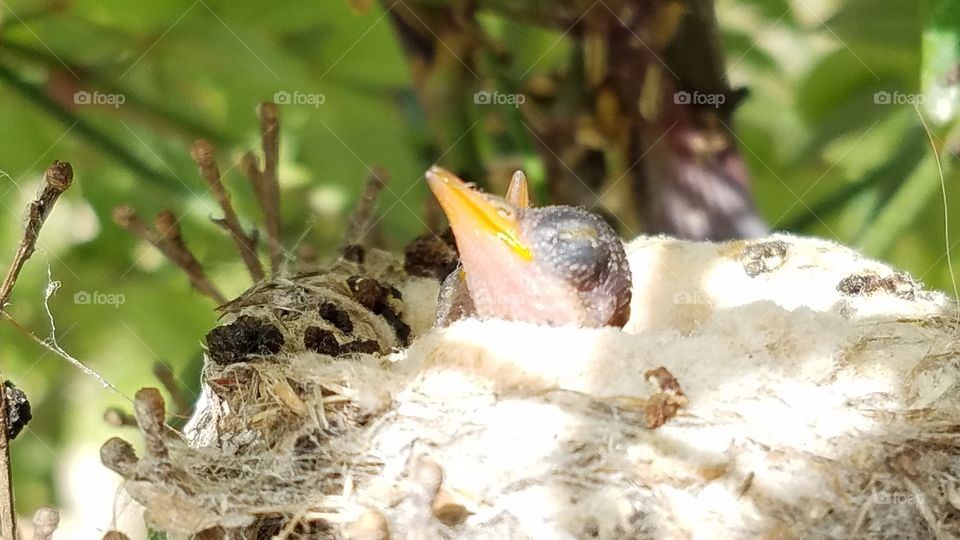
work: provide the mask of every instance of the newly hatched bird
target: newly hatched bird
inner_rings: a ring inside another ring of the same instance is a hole
[[[438,323],[444,324],[465,316],[518,320],[551,325],[573,325],[582,327],[623,326],[629,317],[631,293],[631,275],[623,245],[613,229],[600,217],[583,209],[566,206],[530,207],[526,179],[520,171],[515,174],[506,199],[477,191],[447,170],[434,166],[426,174],[428,184],[442,207],[453,230],[462,266],[444,282]]]

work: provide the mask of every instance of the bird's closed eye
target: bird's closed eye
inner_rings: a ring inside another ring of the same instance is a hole
[[[564,229],[558,232],[558,236],[561,241],[568,242],[582,241],[584,240],[592,242],[598,240],[599,236],[597,230],[591,227],[578,227],[576,228]]]
[[[510,206],[496,199],[491,198],[487,200],[495,209],[498,215],[503,218],[512,220],[516,218],[516,213],[514,209]]]

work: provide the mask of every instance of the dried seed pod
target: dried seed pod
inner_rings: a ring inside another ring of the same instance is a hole
[[[104,421],[108,424],[115,427],[128,426],[135,427],[137,424],[136,419],[130,414],[118,407],[108,407],[104,413]]]
[[[470,516],[471,512],[452,494],[445,489],[441,488],[434,499],[432,507],[433,514],[439,521],[448,526],[456,526],[463,522]]]
[[[33,516],[32,521],[34,528],[33,540],[51,540],[59,524],[60,520],[59,512],[55,509],[50,507],[42,507],[37,509]]]
[[[146,440],[148,454],[154,457],[167,458],[167,448],[164,440],[165,420],[166,413],[165,404],[162,397],[156,388],[142,388],[134,395],[134,410],[141,432]]]
[[[377,354],[381,352],[380,344],[374,340],[359,340],[359,339],[344,343],[340,347],[340,354],[355,353]]]
[[[406,246],[404,253],[404,269],[408,274],[421,277],[430,277],[441,280],[455,270],[459,259],[452,233],[449,227],[441,237],[430,232],[419,236]]]
[[[739,257],[739,260],[748,276],[753,277],[776,270],[784,264],[788,253],[788,244],[781,240],[774,240],[766,242],[751,243],[744,248]]]
[[[125,478],[132,478],[135,474],[138,458],[134,449],[130,443],[123,439],[117,437],[113,437],[105,442],[101,448],[100,453],[101,462],[108,468]]]
[[[4,389],[6,396],[7,432],[9,439],[14,439],[28,423],[32,419],[31,408],[30,404],[24,392],[16,387],[10,380],[4,381]]]
[[[343,534],[344,538],[351,540],[388,540],[390,537],[389,525],[384,515],[377,511],[367,511],[360,516],[357,520],[344,527]]]
[[[340,346],[333,332],[316,326],[309,326],[304,333],[304,347],[308,350],[327,355],[334,356],[339,355],[341,351]]]
[[[252,316],[241,316],[233,323],[215,328],[206,335],[206,339],[209,357],[215,362],[222,365],[245,361],[254,357],[270,356],[279,353],[284,343],[284,338],[279,329],[275,326]]]
[[[402,319],[391,304],[390,299],[400,300],[401,296],[398,290],[392,287],[385,287],[375,279],[364,276],[355,275],[347,278],[347,283],[356,301],[374,313],[380,315],[393,329],[399,342],[405,345],[409,343],[411,328]]]
[[[335,304],[331,302],[323,302],[319,308],[319,313],[322,318],[333,325],[337,329],[346,334],[352,333],[354,328],[353,323],[346,311]]]

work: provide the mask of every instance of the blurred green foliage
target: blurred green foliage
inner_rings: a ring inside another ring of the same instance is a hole
[[[126,202],[146,217],[168,207],[181,216],[186,239],[229,297],[242,291],[249,283],[228,239],[207,219],[220,213],[187,155],[193,139],[207,137],[218,149],[225,180],[246,223],[260,219],[250,186],[235,167],[243,151],[258,148],[259,129],[253,106],[280,91],[323,96],[323,104],[281,106],[284,237],[328,254],[343,231],[344,217],[358,195],[369,166],[380,163],[390,171],[392,183],[379,202],[385,243],[396,247],[421,231],[425,196],[420,174],[434,160],[425,119],[412,89],[408,66],[381,8],[361,1],[285,2],[189,0],[143,3],[114,0],[3,0],[0,9],[0,253],[7,262],[19,239],[23,209],[37,188],[43,169],[55,158],[73,162],[77,182],[54,211],[11,301],[10,314],[42,338],[51,331],[42,303],[48,273],[63,285],[50,302],[60,344],[131,396],[140,386],[155,384],[150,368],[156,361],[169,362],[195,393],[202,337],[216,322],[210,302],[191,291],[180,272],[111,222],[111,208]],[[945,254],[940,176],[914,103],[930,118],[933,139],[942,153],[950,211],[955,212],[960,202],[950,141],[957,102],[959,9],[951,0],[934,0],[923,5],[899,0],[718,0],[732,82],[751,90],[735,118],[741,152],[749,164],[760,211],[774,228],[833,238],[891,262],[937,288],[951,289]],[[130,405],[4,324],[0,326],[0,367],[31,396],[35,420],[13,445],[18,508],[23,512],[57,501],[54,478],[71,440],[101,440],[123,432],[99,419],[107,405]],[[530,76],[566,59],[567,37],[484,14],[483,25],[516,54],[516,75]],[[513,152],[536,170],[531,146],[481,140],[485,154]],[[74,105],[72,96],[79,91],[123,95],[121,106]],[[81,293],[123,296],[116,305],[77,302]],[[960,219],[953,220],[950,240],[960,241]]]

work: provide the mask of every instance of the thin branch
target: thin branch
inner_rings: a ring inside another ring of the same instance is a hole
[[[375,203],[378,196],[389,180],[389,173],[382,167],[375,165],[368,176],[363,191],[355,209],[350,214],[346,231],[343,238],[342,247],[345,249],[358,244],[369,228],[374,218]]]
[[[407,57],[413,85],[432,136],[430,152],[441,154],[440,164],[457,172],[464,178],[483,184],[487,176],[479,144],[479,132],[473,129],[479,121],[475,113],[475,94],[481,81],[474,60],[476,53],[483,44],[477,23],[473,16],[472,3],[446,2],[441,5],[420,5],[423,3],[393,2],[384,0],[380,3],[386,9],[399,42]]]
[[[264,164],[262,170],[257,167],[255,157],[248,152],[240,165],[251,181],[264,217],[272,274],[277,274],[282,260],[281,226],[278,171],[279,159],[279,120],[276,105],[270,102],[264,102],[257,108],[261,123],[261,138],[264,157]]]
[[[101,462],[108,468],[126,479],[132,479],[136,473],[138,463],[139,459],[134,449],[130,443],[118,437],[112,437],[105,442],[101,448],[100,453]]]
[[[189,249],[182,237],[176,216],[170,211],[160,212],[155,221],[156,232],[148,227],[129,206],[119,206],[114,208],[113,215],[114,221],[138,237],[149,242],[159,249],[164,255],[183,270],[195,288],[221,305],[226,303],[227,299],[219,291],[206,276],[202,266]]]
[[[52,540],[54,533],[59,525],[60,517],[56,509],[49,507],[40,507],[34,514],[32,520],[34,527],[33,540]]]
[[[47,170],[45,174],[45,183],[38,197],[29,205],[27,221],[23,236],[16,255],[13,262],[0,286],[0,312],[4,309],[21,270],[24,264],[34,252],[40,231],[55,203],[62,193],[68,189],[72,183],[73,173],[71,165],[67,162],[55,161]]]
[[[16,538],[16,515],[14,509],[14,496],[10,462],[10,456],[7,417],[8,406],[6,396],[5,388],[0,388],[0,534],[4,538]]]
[[[568,81],[580,83],[566,101],[562,92],[543,101],[532,84],[521,88],[527,103],[519,109],[536,140],[536,148],[547,169],[547,185],[556,202],[596,206],[598,197],[617,204],[610,207],[627,232],[642,223],[648,233],[662,232],[685,238],[716,239],[756,236],[768,231],[756,210],[750,191],[749,176],[730,127],[730,117],[744,93],[731,88],[727,77],[713,0],[693,0],[677,3],[652,3],[641,0],[607,0],[595,3],[578,0],[477,0],[466,3],[468,19],[472,10],[552,28],[574,43],[573,51],[582,57],[561,69]],[[413,68],[414,87],[439,88],[431,78],[441,63],[429,59],[452,49],[468,63],[474,48],[457,48],[470,40],[471,26],[456,27],[456,19],[439,22],[428,15],[456,9],[443,0],[406,0],[392,4],[384,0]],[[450,88],[451,75],[444,76],[448,89],[432,102],[428,91],[419,93],[428,117],[463,93],[461,88]],[[684,94],[711,94],[723,107],[703,107],[683,102]],[[545,133],[533,116],[538,106],[547,106],[552,114]],[[428,38],[439,34],[445,47],[438,47]],[[520,77],[530,84],[536,81],[536,72]],[[497,80],[500,93],[513,91]],[[432,132],[441,133],[442,126],[431,124]],[[689,218],[693,215],[706,216],[706,222]],[[462,171],[467,168],[455,163],[446,164]],[[492,48],[482,41],[480,51]],[[430,33],[417,32],[424,25]],[[663,138],[672,144],[659,144]]]
[[[38,197],[29,205],[27,221],[22,239],[13,261],[0,286],[0,314],[4,311],[18,277],[25,263],[34,252],[42,227],[59,197],[71,185],[73,178],[73,170],[69,163],[55,160],[44,175],[45,183]],[[0,385],[0,537],[13,539],[17,537],[16,515],[14,508],[14,496],[11,472],[8,427],[8,406],[5,389]],[[4,379],[0,373],[0,383]]]
[[[184,418],[188,416],[193,407],[193,403],[184,392],[182,385],[178,382],[174,373],[168,365],[162,362],[156,362],[153,367],[153,373],[170,395],[175,407],[173,416],[179,418]]]
[[[167,458],[168,452],[164,439],[164,435],[166,431],[165,416],[165,404],[158,390],[154,388],[144,388],[135,393],[134,408],[138,425],[146,441],[147,453],[151,456],[162,459]]]
[[[508,20],[514,20],[539,26],[548,26],[558,28],[568,28],[576,21],[584,8],[591,6],[592,2],[578,2],[574,0],[476,0],[473,4],[479,9],[485,10],[498,15]],[[450,3],[448,0],[404,0],[410,4],[428,6],[437,8],[448,7]],[[617,0],[604,0],[611,9],[616,9],[624,2]]]
[[[224,219],[215,221],[226,229],[231,235],[244,262],[254,281],[261,281],[264,277],[264,270],[257,256],[256,249],[257,237],[256,233],[249,234],[245,232],[231,203],[230,197],[222,183],[221,175],[214,158],[214,151],[211,145],[206,141],[201,139],[196,141],[191,148],[191,156],[197,164],[201,173],[210,185],[213,194],[224,213]]]
[[[109,407],[104,412],[104,421],[108,424],[115,427],[137,427],[137,423],[136,418],[119,407]]]
[[[167,246],[168,253],[187,273],[193,283],[219,303],[226,303],[227,299],[220,293],[207,278],[202,266],[187,246],[183,238],[178,219],[170,210],[159,212],[155,219],[154,226],[160,236],[161,243]]]

